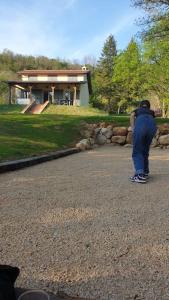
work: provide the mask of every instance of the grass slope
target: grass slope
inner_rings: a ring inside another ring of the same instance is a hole
[[[128,126],[129,124],[129,116],[110,116],[103,112],[96,109],[90,108],[59,106],[50,105],[44,113],[40,115],[25,115],[21,114],[22,107],[18,105],[0,105],[0,161],[16,159],[54,151],[70,147],[74,147],[75,143],[81,138],[79,131],[80,125],[82,121],[92,122],[91,123],[104,121],[116,123],[117,125]],[[169,122],[169,119],[166,119],[159,122]]]
[[[104,113],[91,109],[84,109],[65,107],[59,107],[51,106],[46,110],[44,114],[38,115],[25,115],[21,114],[22,107],[15,105],[8,106],[0,105],[0,161],[16,159],[54,151],[70,147],[74,147],[75,143],[80,139],[79,128],[81,121],[89,117],[90,121],[93,117],[96,118],[103,116],[106,117]]]

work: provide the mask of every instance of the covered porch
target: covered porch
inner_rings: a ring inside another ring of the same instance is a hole
[[[58,83],[52,82],[34,82],[12,81],[8,81],[9,89],[9,104],[17,103],[20,104],[28,104],[33,100],[35,100],[37,104],[42,104],[48,101],[53,104],[60,105],[72,105],[79,106],[80,104],[80,84],[82,84],[83,83],[68,82],[70,83],[60,82],[56,82]]]

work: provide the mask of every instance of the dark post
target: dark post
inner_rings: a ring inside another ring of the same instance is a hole
[[[12,103],[12,87],[13,86],[9,85],[9,105],[13,104]]]

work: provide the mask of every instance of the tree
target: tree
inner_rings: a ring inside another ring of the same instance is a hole
[[[153,42],[148,42],[146,41],[144,45],[144,57],[146,65],[147,83],[147,87],[149,91],[155,93],[158,97],[162,112],[164,118],[167,114],[169,110],[169,59],[168,61],[169,53],[169,42],[163,41],[158,41],[154,40]]]
[[[149,93],[153,92],[153,94],[157,95],[163,112],[163,116],[165,116],[169,110],[169,60],[168,62],[169,53],[169,0],[132,0],[134,6],[142,8],[147,12],[148,17],[144,19],[142,23],[145,27],[142,33],[142,37],[144,48],[144,62],[145,68],[144,73],[147,80],[145,85]]]
[[[148,10],[152,10],[157,9],[161,10],[164,9],[168,9],[169,7],[169,0],[132,0],[132,1],[134,5],[134,6],[144,8],[142,9]]]
[[[8,103],[8,94],[9,90],[8,85],[6,81],[10,79],[16,79],[16,77],[15,73],[14,73],[10,71],[3,71],[1,72],[0,73],[0,104],[4,103]]]
[[[117,54],[116,45],[115,39],[114,39],[113,35],[109,35],[104,44],[101,55],[96,67],[95,78],[95,84],[97,92],[97,96],[103,101],[103,104],[104,108],[110,112],[113,108],[113,94],[114,88],[112,80],[112,78],[114,70],[114,64],[115,58]]]
[[[127,104],[132,106],[133,102],[133,101],[137,100],[141,97],[143,96],[144,92],[143,85],[144,81],[143,68],[140,48],[133,38],[126,49],[118,55],[115,61],[114,72],[112,80],[116,88],[115,91],[115,95],[118,100],[118,106],[120,110],[121,105]]]
[[[166,38],[169,39],[169,0],[132,0],[133,5],[137,7],[143,8],[147,13],[147,17],[142,19],[141,23],[144,27],[144,30],[142,31],[142,35],[144,39],[152,39],[156,38],[158,39],[162,39]]]

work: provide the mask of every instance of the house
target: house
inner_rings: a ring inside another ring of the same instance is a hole
[[[88,106],[89,100],[89,96],[92,92],[91,79],[90,75],[90,71],[84,66],[81,70],[26,70],[18,72],[19,80],[8,81],[9,89],[9,103],[29,104],[31,100],[35,100],[37,104],[42,104],[47,101],[53,104],[60,105],[64,104],[69,105]]]

